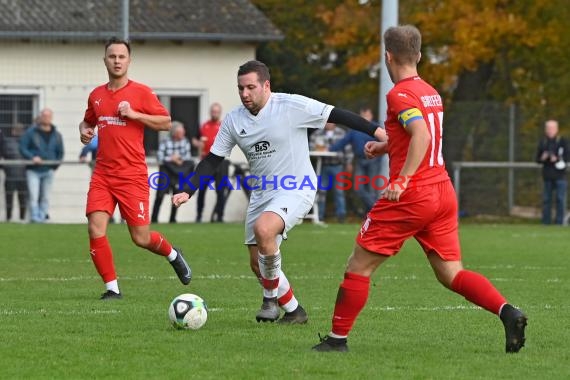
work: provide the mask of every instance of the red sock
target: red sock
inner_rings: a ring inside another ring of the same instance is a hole
[[[292,300],[294,296],[291,288],[289,288],[283,296],[278,297],[278,303],[280,306],[284,306],[285,305]]]
[[[370,278],[356,274],[347,272],[344,276],[344,280],[341,284],[338,291],[332,322],[332,332],[337,335],[342,336],[347,336],[353,325],[358,315],[365,305],[368,297],[369,291]]]
[[[149,250],[154,253],[158,255],[164,256],[168,256],[172,251],[172,247],[170,243],[166,239],[163,235],[155,231],[151,231],[150,234],[151,238],[150,243]]]
[[[111,248],[106,235],[95,239],[90,239],[90,256],[98,272],[105,283],[114,280],[117,278],[114,266]]]
[[[457,293],[463,296],[469,301],[489,311],[498,315],[501,307],[506,303],[505,299],[486,277],[478,273],[467,270],[462,270],[454,278],[451,285],[451,289]]]

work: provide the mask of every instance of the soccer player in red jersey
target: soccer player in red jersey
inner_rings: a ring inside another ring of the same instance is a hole
[[[487,278],[480,274],[463,268],[458,233],[458,209],[455,192],[445,169],[442,153],[443,103],[436,90],[418,76],[417,65],[420,59],[421,35],[415,27],[408,25],[389,28],[384,35],[386,64],[391,78],[395,85],[387,95],[387,118],[385,123],[388,142],[368,142],[365,147],[366,157],[375,157],[387,152],[390,160],[390,185],[369,213],[358,234],[353,252],[349,259],[343,281],[339,288],[332,321],[332,331],[312,348],[317,351],[348,351],[347,337],[358,315],[365,305],[369,293],[370,277],[378,267],[390,257],[397,254],[405,240],[414,237],[422,247],[437,278],[445,287],[463,296],[471,302],[499,316],[504,325],[506,338],[506,352],[517,352],[523,347],[525,339],[524,334],[527,318],[521,311],[509,304]]]
[[[100,298],[105,300],[121,298],[111,250],[106,234],[109,219],[118,203],[122,217],[126,220],[132,240],[136,245],[168,259],[183,284],[187,285],[191,279],[191,271],[180,250],[174,247],[160,233],[150,230],[148,170],[146,164],[143,142],[145,126],[158,131],[171,129],[171,117],[152,90],[146,86],[129,79],[127,73],[130,62],[130,44],[126,41],[113,38],[106,43],[104,62],[108,72],[109,82],[94,89],[89,96],[87,110],[79,127],[81,143],[88,144],[97,132],[99,143],[95,167],[91,180],[87,197],[86,211],[90,244],[90,255],[97,270],[105,283],[106,291]]]

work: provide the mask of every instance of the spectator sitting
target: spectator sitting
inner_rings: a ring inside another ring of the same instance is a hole
[[[179,172],[185,176],[192,172],[194,168],[194,164],[191,157],[191,148],[190,143],[185,136],[185,129],[183,124],[178,121],[173,121],[170,133],[170,138],[162,141],[159,146],[158,153],[159,171],[168,176],[168,183],[161,182],[166,178],[161,178],[156,188],[156,197],[153,205],[153,209],[151,219],[151,223],[157,223],[161,204],[165,195],[172,191],[173,195],[179,188]],[[177,206],[171,205],[171,209],[169,223],[176,223]]]

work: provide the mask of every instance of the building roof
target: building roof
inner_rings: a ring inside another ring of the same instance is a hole
[[[255,42],[283,39],[283,35],[262,12],[247,0],[130,0],[129,19],[129,40],[190,40]],[[123,36],[121,19],[123,1],[117,0],[0,0],[0,39],[42,39],[85,40],[104,39],[114,36]]]

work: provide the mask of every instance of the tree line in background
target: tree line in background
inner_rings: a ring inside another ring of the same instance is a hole
[[[399,22],[415,24],[423,34],[422,60],[419,67],[420,75],[435,86],[444,97],[447,108],[444,137],[446,141],[446,160],[507,160],[509,105],[516,106],[516,160],[523,161],[533,160],[535,145],[541,133],[544,120],[554,118],[560,119],[562,133],[570,137],[570,109],[568,105],[570,82],[567,57],[570,50],[569,26],[570,8],[566,0],[399,0]],[[312,0],[253,0],[254,4],[264,12],[285,35],[284,40],[262,44],[258,50],[258,57],[272,68],[273,90],[303,94],[340,106],[355,110],[364,103],[377,108],[379,91],[381,0]]]

